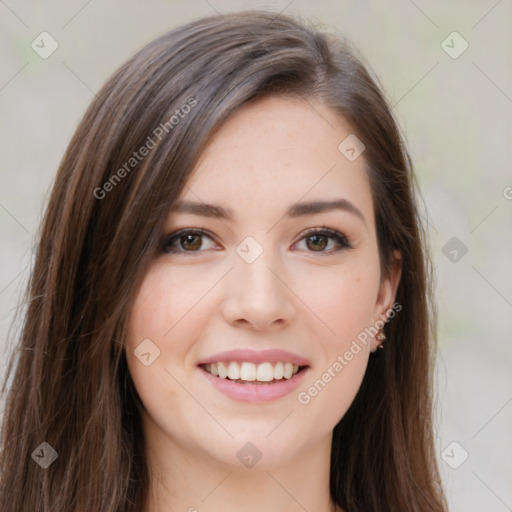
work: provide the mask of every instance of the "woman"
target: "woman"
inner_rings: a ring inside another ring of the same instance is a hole
[[[434,336],[424,236],[417,210],[411,164],[386,101],[374,80],[347,44],[281,15],[254,12],[204,19],[176,29],[146,46],[111,77],[85,114],[62,161],[45,216],[28,295],[28,305],[18,354],[13,355],[8,374],[15,368],[7,398],[2,437],[0,509],[21,511],[217,511],[446,511],[446,507],[436,463],[432,430],[431,379]]]

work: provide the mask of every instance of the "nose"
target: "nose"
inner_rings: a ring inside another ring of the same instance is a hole
[[[237,261],[233,270],[229,275],[225,283],[225,297],[222,304],[222,312],[225,320],[231,325],[248,328],[260,331],[269,330],[279,330],[290,324],[297,313],[293,301],[294,295],[287,283],[283,272],[278,270],[276,264],[272,264],[262,255],[255,262],[247,263],[242,260]]]

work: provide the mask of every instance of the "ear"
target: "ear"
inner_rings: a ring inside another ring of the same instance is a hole
[[[396,293],[400,280],[402,272],[402,253],[398,250],[394,250],[392,256],[391,268],[388,276],[383,276],[380,284],[374,312],[374,325],[380,325],[380,321],[385,323],[389,316],[394,314],[393,306],[395,302]],[[374,352],[378,348],[379,344],[374,335],[371,342],[371,352]]]

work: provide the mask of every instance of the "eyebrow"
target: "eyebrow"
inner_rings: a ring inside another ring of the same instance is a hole
[[[337,199],[335,200],[306,202],[293,204],[285,214],[286,217],[296,218],[302,216],[322,213],[335,210],[341,210],[352,214],[359,218],[366,226],[366,220],[362,212],[352,203],[345,199]],[[181,200],[175,203],[171,209],[174,212],[187,213],[207,217],[218,218],[228,220],[234,220],[234,213],[232,209],[213,204],[201,203]]]

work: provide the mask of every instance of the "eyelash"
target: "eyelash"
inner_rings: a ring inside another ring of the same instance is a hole
[[[334,239],[339,245],[339,247],[326,251],[306,251],[309,252],[325,255],[329,255],[345,249],[352,249],[353,247],[347,237],[338,231],[325,226],[322,228],[313,228],[305,232],[301,237],[299,241],[314,235],[323,236]],[[195,253],[201,253],[205,250],[189,251],[172,248],[172,244],[182,236],[185,235],[194,235],[205,236],[214,241],[212,236],[205,230],[197,228],[191,229],[187,228],[178,231],[169,235],[164,239],[162,249],[163,252],[169,254],[181,254],[192,255]]]

